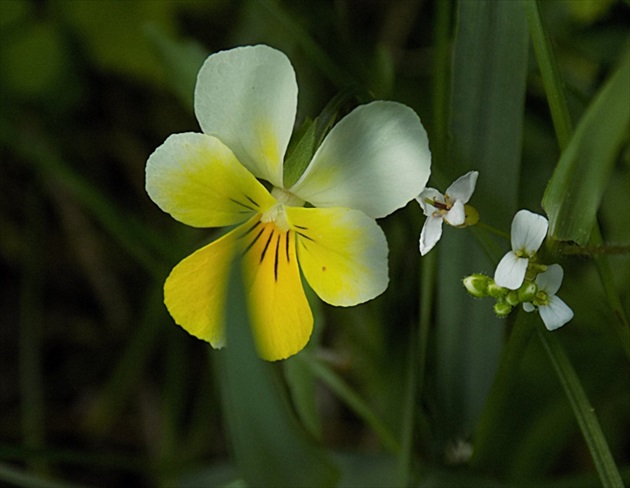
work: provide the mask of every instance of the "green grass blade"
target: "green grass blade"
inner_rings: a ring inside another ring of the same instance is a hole
[[[503,454],[495,449],[495,435],[504,429],[504,425],[498,421],[505,410],[506,404],[515,378],[518,373],[520,365],[533,333],[534,325],[534,319],[532,315],[520,311],[516,319],[515,324],[507,343],[502,352],[497,373],[476,429],[474,438],[475,442],[472,463],[473,467],[491,466],[496,465],[495,456]]]
[[[245,293],[243,289],[240,263],[236,260],[231,270],[227,296],[226,330],[228,347],[220,353],[219,372],[221,380],[225,415],[235,456],[242,475],[249,486],[295,487],[332,486],[337,478],[337,472],[324,451],[316,445],[299,424],[289,404],[285,390],[274,373],[274,365],[258,358],[256,353],[247,312]]]
[[[558,143],[561,151],[567,146],[573,132],[572,123],[563,90],[558,67],[555,59],[555,55],[540,14],[538,0],[526,0],[527,17],[533,46],[537,59],[549,105]]]
[[[379,438],[385,448],[392,452],[397,452],[401,449],[399,443],[395,437],[381,421],[365,401],[349,386],[329,367],[321,361],[316,359],[312,355],[304,353],[295,358],[303,362],[312,372],[316,376],[325,384],[352,410],[362,419],[366,422]]]
[[[124,212],[95,184],[86,179],[59,155],[55,147],[43,140],[43,136],[12,130],[3,130],[0,142],[16,155],[29,162],[46,188],[51,192],[59,191],[59,187],[71,194],[91,216],[95,218],[114,239],[152,275],[161,280],[164,276],[162,263],[176,261],[178,253],[172,244],[156,231],[131,214]]]
[[[193,111],[193,96],[198,72],[208,54],[199,44],[191,40],[181,41],[174,39],[165,32],[158,24],[153,23],[145,26],[145,34],[153,46],[160,61],[166,73],[166,78],[174,92],[191,112]]]
[[[33,448],[40,448],[44,446],[45,440],[44,371],[42,360],[43,338],[43,296],[44,256],[41,243],[46,231],[46,227],[41,199],[32,185],[27,192],[25,202],[27,233],[24,247],[23,268],[20,286],[20,320],[19,324],[20,336],[19,359],[22,424],[23,441],[25,446]],[[48,470],[43,462],[31,462],[30,467],[41,475]]]
[[[528,38],[524,8],[521,2],[469,1],[459,1],[454,50],[451,102],[449,167],[441,167],[450,181],[473,169],[479,171],[478,187],[470,203],[479,210],[482,221],[500,228],[508,228],[517,206],[528,51]],[[497,263],[487,258],[471,233],[444,226],[444,234],[436,250],[440,252],[438,268],[436,347],[439,406],[446,431],[441,434],[441,443],[468,435],[477,421],[492,381],[502,346],[503,323],[494,317],[492,307],[481,301],[472,300],[461,285],[462,276],[476,272],[492,273]]]
[[[592,102],[581,119],[569,143],[563,152],[543,197],[542,204],[549,218],[549,232],[557,241],[574,241],[582,245],[587,245],[596,221],[596,214],[618,155],[624,143],[628,142],[628,129],[630,122],[630,54],[626,51],[621,65],[606,83]]]
[[[598,472],[602,483],[605,488],[623,488],[624,485],[596,416],[577,375],[567,355],[555,336],[538,327],[538,336],[544,347],[570,403]]]
[[[2,463],[0,463],[0,481],[6,482],[9,486],[13,486],[29,488],[79,488],[86,487],[86,485],[72,483],[48,479],[41,477],[26,470],[22,469]]]

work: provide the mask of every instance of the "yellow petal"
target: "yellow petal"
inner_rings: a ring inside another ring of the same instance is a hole
[[[245,227],[252,224],[248,223],[237,228],[187,257],[174,267],[164,285],[164,301],[175,322],[195,337],[209,342],[215,348],[223,347],[225,340],[224,331],[225,303],[230,264],[237,248],[236,243],[237,237],[242,234]]]
[[[359,211],[343,208],[309,208],[287,207],[286,212],[289,223],[297,236],[297,249],[300,266],[308,283],[322,300],[333,305],[342,306],[350,306],[367,301],[379,295],[386,289],[388,284],[387,243],[383,232],[373,219]]]
[[[263,212],[275,204],[275,200],[264,187],[236,158],[232,152],[220,141],[214,137],[195,133],[173,134],[149,157],[146,169],[146,189],[152,200],[163,210],[181,222],[196,227],[219,227],[243,222],[255,214]]]
[[[268,360],[277,360],[286,358],[300,351],[307,343],[312,331],[313,317],[301,283],[295,248],[295,234],[289,231],[280,231],[273,222],[268,223],[258,222],[243,239],[244,250],[243,261],[246,289],[249,294],[250,314],[259,355]]]

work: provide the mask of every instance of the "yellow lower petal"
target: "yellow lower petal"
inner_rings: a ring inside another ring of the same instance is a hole
[[[230,264],[236,251],[236,239],[242,232],[244,224],[184,259],[173,268],[164,285],[164,301],[175,322],[195,337],[209,342],[215,348],[223,347],[225,342],[224,328],[226,291]]]
[[[243,239],[244,250],[243,259],[246,289],[249,295],[250,314],[259,355],[268,360],[277,360],[286,358],[300,351],[307,343],[312,331],[313,317],[301,283],[295,247],[295,233],[279,230],[273,222],[268,223],[258,222]]]
[[[343,208],[308,208],[286,207],[286,215],[297,240],[297,251],[301,269],[309,284],[322,300],[333,305],[342,306],[352,306],[374,298],[382,293],[388,286],[387,243],[383,232],[373,219],[359,211]]]

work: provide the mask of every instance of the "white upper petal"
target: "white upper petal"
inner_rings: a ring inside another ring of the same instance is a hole
[[[452,226],[459,226],[464,224],[466,215],[465,216],[465,212],[464,203],[460,200],[456,200],[451,209],[445,214],[443,218]]]
[[[561,286],[563,278],[563,268],[558,264],[555,264],[548,266],[545,272],[539,274],[536,278],[536,283],[538,288],[546,292],[550,295],[555,295]]]
[[[437,208],[427,202],[427,200],[432,202],[435,201],[445,204],[445,200],[443,195],[437,190],[432,188],[425,188],[416,198],[423,211],[424,215],[428,217],[433,215]]]
[[[374,218],[383,217],[404,206],[424,189],[430,174],[431,159],[426,132],[414,110],[399,103],[384,101],[377,101],[358,107],[346,116],[332,129],[316,152],[309,166],[290,191],[301,198],[318,207],[331,207],[338,206],[357,209]]]
[[[281,52],[264,45],[241,47],[216,53],[207,58],[198,75],[194,98],[195,113],[204,133],[215,136],[231,149],[241,163],[256,176],[267,180],[281,188],[283,179],[283,159],[294,126],[297,104],[297,84],[294,70],[286,56]]]
[[[421,255],[425,255],[434,247],[441,237],[442,233],[442,218],[428,216],[421,231],[419,243],[419,247]]]
[[[559,298],[555,295],[549,297],[548,305],[539,307],[539,311],[542,319],[547,329],[551,331],[561,327],[573,318],[574,314],[571,308]]]
[[[479,172],[475,171],[470,171],[453,182],[448,188],[445,193],[452,200],[457,200],[467,204],[475,189]]]
[[[496,284],[503,287],[514,290],[520,287],[524,280],[528,264],[528,259],[518,257],[512,252],[508,252],[499,263],[495,271],[494,279]]]
[[[511,242],[513,250],[525,250],[531,253],[537,251],[540,247],[547,233],[548,226],[548,222],[546,218],[542,216],[526,210],[520,210],[514,217],[511,228]]]

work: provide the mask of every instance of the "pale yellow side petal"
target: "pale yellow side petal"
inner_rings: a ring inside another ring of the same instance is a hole
[[[313,317],[301,283],[295,248],[295,235],[291,232],[282,232],[272,223],[258,222],[242,240],[245,246],[243,258],[246,291],[249,295],[250,314],[259,355],[266,360],[284,359],[300,351],[309,340],[313,325]]]
[[[286,212],[289,222],[297,236],[297,249],[300,266],[308,283],[322,300],[333,305],[342,306],[352,306],[374,298],[382,293],[388,286],[388,248],[385,235],[375,221],[360,211],[343,208],[307,208],[287,207]]]
[[[210,244],[198,250],[183,260],[173,268],[164,285],[164,300],[167,308],[176,323],[192,335],[208,342],[215,348],[223,347],[225,340],[224,330],[225,310],[225,303],[230,264],[237,249],[237,237],[242,234],[251,222],[233,230]]]
[[[216,138],[203,134],[193,133],[173,134],[152,153],[148,160],[146,168],[146,190],[153,201],[163,210],[181,222],[194,227],[219,227],[243,222],[255,214],[263,212],[276,202],[264,187],[236,158],[229,148]]]

